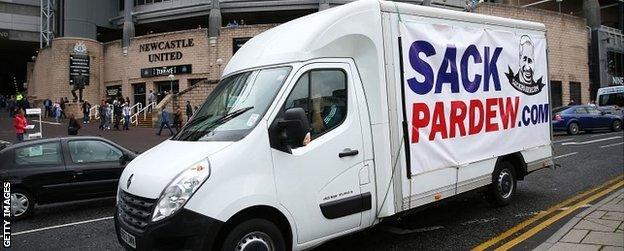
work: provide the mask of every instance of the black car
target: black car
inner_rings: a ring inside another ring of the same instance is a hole
[[[0,175],[3,181],[9,181],[11,186],[11,211],[14,219],[21,219],[31,214],[35,204],[42,204],[104,197],[115,196],[119,177],[127,163],[136,157],[136,154],[106,139],[97,137],[66,137],[29,141],[8,146],[0,151]]]

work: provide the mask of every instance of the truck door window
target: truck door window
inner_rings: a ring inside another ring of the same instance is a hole
[[[300,77],[288,98],[284,106],[285,110],[295,107],[303,108],[307,116],[311,126],[311,132],[312,140],[340,125],[346,117],[347,109],[347,85],[346,74],[343,70],[337,69],[323,69],[321,70],[312,70],[307,72]]]

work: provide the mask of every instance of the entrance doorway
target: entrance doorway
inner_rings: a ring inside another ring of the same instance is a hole
[[[168,94],[175,94],[179,92],[179,82],[178,80],[175,80],[171,81],[161,81],[155,82],[155,83],[157,87],[156,93],[159,104],[161,100],[166,96],[165,92]]]
[[[146,87],[145,83],[138,83],[132,85],[133,87],[133,92],[134,104],[141,103],[143,108],[146,104]]]

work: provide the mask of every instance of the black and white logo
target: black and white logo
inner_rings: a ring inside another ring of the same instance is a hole
[[[129,178],[128,179],[127,184],[127,188],[128,190],[132,182],[132,177],[133,179],[134,174],[131,174]]]
[[[509,73],[505,73],[512,87],[521,92],[528,95],[534,95],[540,93],[545,85],[542,82],[542,77],[534,81],[534,63],[535,65],[534,47],[533,43],[528,35],[524,35],[520,37],[519,54],[519,65],[518,72],[515,74],[510,66],[508,66]]]

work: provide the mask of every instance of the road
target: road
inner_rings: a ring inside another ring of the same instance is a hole
[[[574,136],[561,135],[554,137],[556,157],[556,162],[562,166],[556,169],[545,169],[531,174],[523,181],[518,183],[518,191],[516,199],[509,206],[501,208],[492,208],[479,193],[470,193],[399,219],[385,222],[371,229],[334,240],[319,247],[315,250],[465,250],[470,249],[494,237],[536,214],[583,191],[599,185],[624,173],[624,151],[623,132],[596,132]],[[117,243],[113,226],[114,199],[108,199],[69,203],[38,207],[34,216],[26,220],[14,223],[12,231],[12,250],[120,250],[121,246]],[[532,249],[545,240],[565,222],[565,218],[514,248],[521,250]]]

